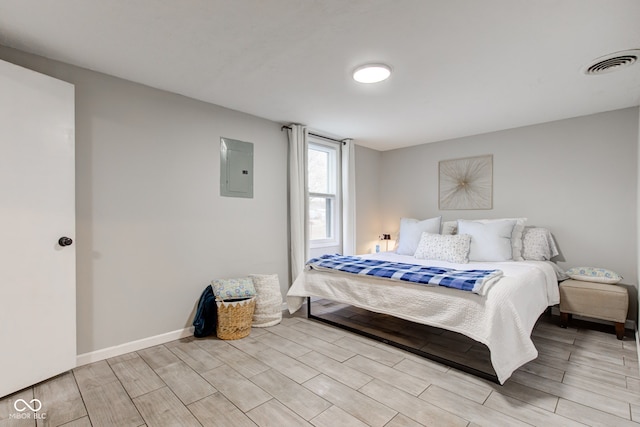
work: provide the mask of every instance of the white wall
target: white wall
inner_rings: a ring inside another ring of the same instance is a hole
[[[387,232],[396,233],[400,217],[425,218],[442,215],[444,220],[510,217],[529,217],[529,224],[550,228],[562,252],[559,265],[564,268],[584,265],[611,268],[624,276],[624,283],[637,287],[638,279],[638,215],[638,107],[604,113],[406,148],[382,152],[379,161],[380,179],[375,185],[379,186],[380,226]],[[493,210],[443,211],[438,209],[438,161],[444,160],[492,153],[494,165]],[[358,239],[360,243],[372,240],[382,231],[364,230],[358,228]],[[631,287],[633,304],[630,316],[635,319],[637,294]]]
[[[235,277],[252,273],[279,273],[283,293],[288,287],[287,221],[287,142],[279,124],[94,72],[1,47],[0,58],[73,83],[76,88],[76,119],[77,257],[77,290],[78,354],[86,353],[190,326],[200,293],[212,278]],[[254,199],[220,197],[219,188],[219,143],[222,136],[254,143]]]

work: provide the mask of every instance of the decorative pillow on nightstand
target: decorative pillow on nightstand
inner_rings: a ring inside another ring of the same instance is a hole
[[[566,274],[573,279],[582,281],[595,282],[609,284],[615,284],[621,281],[622,277],[617,273],[607,269],[591,267],[575,267],[567,270]]]

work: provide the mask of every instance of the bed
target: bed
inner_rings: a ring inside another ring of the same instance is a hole
[[[307,268],[293,283],[286,297],[289,312],[294,313],[311,297],[323,298],[347,304],[374,312],[386,314],[402,319],[459,333],[485,345],[490,350],[490,358],[498,383],[503,384],[517,368],[537,357],[537,351],[531,339],[531,334],[537,320],[548,307],[559,303],[558,270],[553,263],[547,260],[497,261],[454,263],[448,261],[429,259],[419,259],[412,255],[385,252],[377,254],[362,255],[364,259],[381,260],[411,264],[449,268],[457,270],[498,270],[502,272],[501,277],[486,284],[477,293],[440,286],[427,286],[406,282],[321,269]]]

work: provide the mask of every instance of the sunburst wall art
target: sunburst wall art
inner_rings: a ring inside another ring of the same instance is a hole
[[[439,210],[448,210],[492,209],[493,156],[489,155],[439,161]]]

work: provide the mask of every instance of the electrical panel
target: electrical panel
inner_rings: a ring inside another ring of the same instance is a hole
[[[237,140],[221,137],[220,150],[220,196],[234,197],[253,198],[253,143],[245,142]]]

